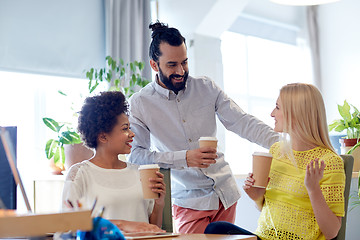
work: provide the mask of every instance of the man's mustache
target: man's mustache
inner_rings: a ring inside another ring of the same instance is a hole
[[[184,77],[184,75],[173,74],[169,76],[171,77],[169,78],[177,78]]]

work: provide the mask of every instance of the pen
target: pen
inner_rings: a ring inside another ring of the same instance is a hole
[[[82,208],[82,204],[78,199],[77,202],[78,209],[81,209]]]
[[[75,208],[74,207],[72,203],[68,198],[67,200],[68,205],[69,204],[71,208]]]
[[[97,202],[97,197],[96,197],[91,210],[91,212],[92,214],[95,208],[95,206]]]
[[[102,218],[105,208],[104,206],[103,206],[99,215],[100,218]]]
[[[103,215],[105,208],[104,206],[103,206],[100,213],[98,217],[96,217],[94,224],[93,229],[96,229],[97,228],[100,221]]]

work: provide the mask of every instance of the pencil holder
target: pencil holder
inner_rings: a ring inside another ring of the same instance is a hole
[[[118,227],[108,220],[104,219],[100,217],[97,217],[93,219],[93,230],[91,231],[86,232],[82,231],[77,231],[77,235],[76,240],[91,240],[110,239],[125,240],[124,236],[121,232]]]

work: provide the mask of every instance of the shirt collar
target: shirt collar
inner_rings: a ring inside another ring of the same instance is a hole
[[[158,75],[159,74],[156,74],[154,87],[157,92],[164,97],[169,100],[170,100],[172,95],[175,96],[177,95],[171,90],[165,88],[160,85],[159,82],[160,81]],[[178,93],[178,95],[181,91],[185,91],[189,80],[189,76],[188,79],[185,85],[185,88]]]

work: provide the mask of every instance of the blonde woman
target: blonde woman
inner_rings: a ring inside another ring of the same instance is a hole
[[[266,189],[253,187],[254,181],[251,172],[245,182],[243,189],[256,204],[261,213],[258,222],[258,226],[255,234],[261,239],[332,239],[336,237],[341,226],[341,219],[344,215],[344,197],[345,177],[343,161],[335,152],[329,139],[324,103],[320,92],[315,86],[308,84],[296,83],[283,86],[271,115],[275,120],[275,131],[282,133],[280,142],[273,144],[270,149],[273,159],[270,174],[270,179]],[[208,227],[206,233],[252,234],[236,226],[222,222]]]

